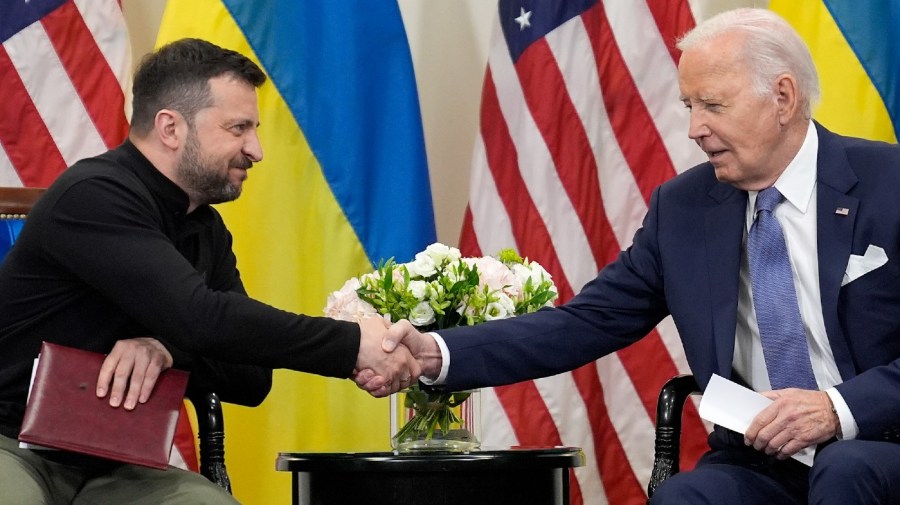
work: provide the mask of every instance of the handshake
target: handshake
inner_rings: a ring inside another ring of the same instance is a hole
[[[381,317],[370,317],[358,320],[360,328],[360,345],[356,365],[352,377],[357,386],[375,397],[384,397],[407,387],[422,375],[436,379],[442,367],[442,356],[437,343],[432,336],[420,333],[408,320],[401,320],[392,325]]]

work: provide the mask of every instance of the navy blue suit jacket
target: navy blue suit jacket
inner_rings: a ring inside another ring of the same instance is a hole
[[[566,305],[507,320],[441,331],[451,353],[447,387],[451,389],[507,384],[570,370],[622,348],[646,335],[661,319],[671,314],[681,337],[690,368],[703,388],[714,373],[730,379],[735,338],[741,249],[748,193],[716,180],[712,166],[705,162],[663,184],[655,190],[641,229],[636,234],[632,244]],[[819,139],[817,190],[819,279],[825,327],[843,382],[837,386],[858,422],[861,439],[881,439],[900,430],[900,147],[836,135],[817,124]],[[870,243],[884,249],[889,262],[841,287],[850,254],[864,255]],[[836,212],[837,208],[849,209],[847,216]]]

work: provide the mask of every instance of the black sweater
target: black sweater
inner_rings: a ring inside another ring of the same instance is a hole
[[[63,173],[34,207],[16,244],[0,267],[0,433],[16,438],[21,423],[32,364],[43,340],[99,352],[109,352],[117,340],[151,335],[164,343],[175,359],[175,367],[192,371],[189,392],[215,390],[226,401],[250,405],[261,403],[271,387],[271,368],[285,368],[329,376],[347,377],[354,367],[359,345],[358,325],[283,311],[249,298],[244,291],[231,245],[231,236],[216,209],[205,205],[186,215],[188,196],[155,168],[131,142],[95,158],[80,161]]]

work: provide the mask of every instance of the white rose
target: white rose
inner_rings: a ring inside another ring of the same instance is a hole
[[[424,300],[426,295],[428,291],[428,285],[425,281],[419,280],[411,280],[406,290],[413,295],[416,299],[420,301]]]
[[[417,326],[424,326],[435,322],[434,311],[428,302],[421,302],[410,311],[409,320],[412,325]]]
[[[456,262],[461,256],[460,251],[456,248],[447,246],[441,243],[434,243],[427,247],[424,252],[433,260],[436,265],[443,265],[449,262]]]
[[[421,252],[416,254],[414,261],[406,264],[406,266],[411,276],[428,277],[435,275],[437,272],[437,265],[431,256],[424,252]]]

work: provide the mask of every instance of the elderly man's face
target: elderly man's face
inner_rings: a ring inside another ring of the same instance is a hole
[[[715,170],[718,180],[732,184],[740,189],[762,189],[772,184],[785,167],[783,160],[777,159],[778,145],[784,140],[778,121],[777,101],[774,93],[761,96],[753,89],[749,73],[740,55],[740,35],[725,35],[682,53],[679,66],[679,81],[682,101],[691,111],[689,137],[694,140],[707,155]]]
[[[194,118],[194,128],[189,132],[176,169],[178,178],[195,204],[211,204],[234,200],[240,195],[243,181],[247,178],[247,172],[253,163],[262,159],[262,151],[257,134],[258,118],[256,91],[252,85],[224,76],[211,79],[210,84],[213,97],[213,105],[199,111]]]

